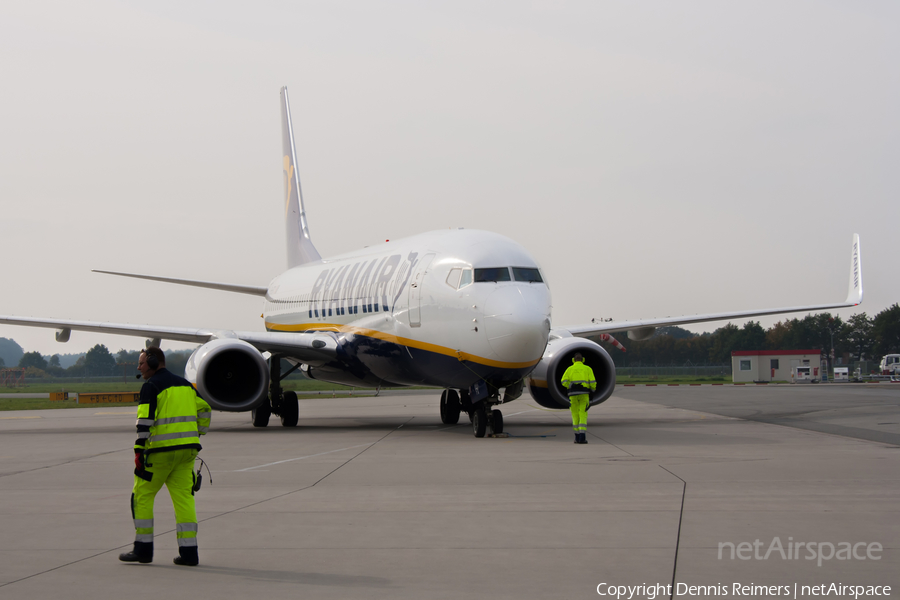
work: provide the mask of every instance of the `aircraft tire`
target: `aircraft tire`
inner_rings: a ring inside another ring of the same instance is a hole
[[[280,415],[282,426],[287,427],[297,427],[299,416],[299,408],[297,394],[291,390],[283,393]]]
[[[482,438],[485,436],[487,428],[487,415],[483,403],[479,403],[474,409],[472,415],[472,419],[473,431],[476,438]]]
[[[443,391],[441,395],[440,408],[440,412],[442,423],[449,425],[454,425],[458,423],[460,415],[461,408],[457,391],[448,389]]]
[[[254,427],[267,427],[271,413],[271,409],[267,399],[265,402],[256,408],[252,409],[251,413],[252,423]]]
[[[503,417],[501,411],[496,409],[491,411],[491,434],[498,434],[503,433]]]

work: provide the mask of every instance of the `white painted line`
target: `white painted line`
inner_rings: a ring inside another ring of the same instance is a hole
[[[305,456],[273,462],[265,464],[242,469],[233,472],[242,472],[261,468],[285,463],[320,456],[343,451],[358,448],[374,445],[377,442],[370,442],[372,443],[363,444],[340,449]]]
[[[504,415],[504,419],[506,417],[513,416],[530,412],[533,412],[538,409],[532,409],[530,410],[522,411],[515,413],[510,414],[508,415]]]

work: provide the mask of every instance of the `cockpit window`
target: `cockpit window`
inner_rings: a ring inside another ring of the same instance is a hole
[[[455,289],[459,287],[460,276],[463,269],[457,268],[452,268],[448,276],[446,281],[449,286]]]
[[[473,283],[472,278],[473,273],[471,268],[463,269],[461,277],[459,284],[460,289],[469,285]]]
[[[474,270],[474,282],[492,282],[509,281],[511,280],[509,270],[507,267],[498,267],[494,268],[483,268]]]
[[[538,269],[534,268],[528,268],[512,267],[513,274],[515,281],[536,283],[539,282],[543,282],[542,278]]]

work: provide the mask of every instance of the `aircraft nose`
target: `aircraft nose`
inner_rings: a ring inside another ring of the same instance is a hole
[[[485,331],[489,344],[500,360],[513,363],[524,363],[538,360],[542,355],[548,340],[550,328],[550,303],[544,288],[540,290],[525,288],[521,286],[503,286],[492,292],[485,303],[484,320]]]

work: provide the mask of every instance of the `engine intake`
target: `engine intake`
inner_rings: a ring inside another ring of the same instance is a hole
[[[590,406],[594,406],[603,402],[610,397],[615,387],[615,367],[611,358],[602,346],[592,341],[575,337],[553,338],[548,344],[541,360],[527,379],[528,389],[534,399],[543,407],[554,409],[568,409],[570,404],[567,396],[568,390],[562,386],[561,379],[576,353],[581,353],[587,366],[592,368],[598,388],[590,395]]]
[[[188,361],[185,370],[185,378],[195,385],[199,393],[215,410],[236,412],[252,410],[265,400],[268,392],[269,372],[267,363],[259,351],[249,343],[235,339],[218,339],[207,343],[195,350]]]

